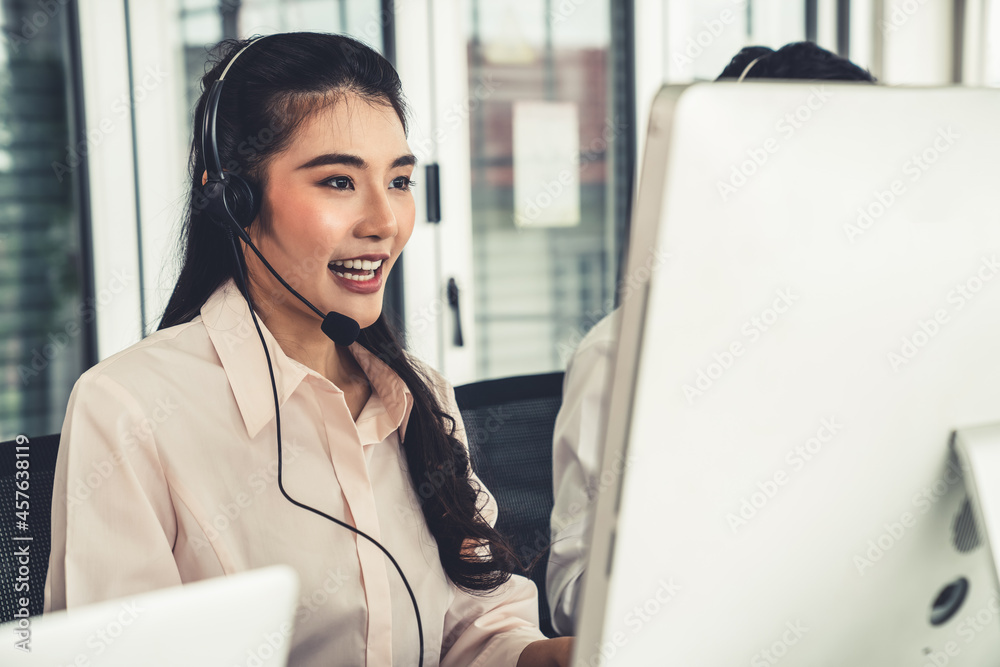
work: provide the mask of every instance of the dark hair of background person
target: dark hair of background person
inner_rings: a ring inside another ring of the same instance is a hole
[[[751,46],[743,48],[730,62],[716,80],[738,79],[748,65],[756,59],[760,57],[743,80],[756,79],[821,80],[854,81],[876,83],[876,79],[871,73],[848,60],[819,46],[812,42],[794,42],[775,50],[761,46]]]
[[[300,32],[268,36],[241,55],[226,76],[217,116],[217,143],[222,167],[253,182],[264,193],[267,163],[290,144],[296,128],[321,108],[353,93],[369,103],[391,106],[406,130],[406,109],[398,76],[389,62],[365,44],[341,35]],[[469,479],[470,457],[454,434],[456,421],[441,409],[426,376],[404,353],[399,337],[383,312],[374,324],[362,330],[357,342],[387,363],[407,385],[414,399],[403,445],[414,490],[418,492],[425,520],[437,543],[443,569],[455,584],[469,591],[491,591],[508,580],[517,561],[507,541],[480,516],[481,489]],[[202,78],[202,92],[194,113],[194,136],[190,156],[190,191],[180,241],[183,251],[183,266],[158,328],[162,329],[190,321],[218,286],[239,274],[228,234],[203,213],[200,191],[206,163],[201,144],[201,125],[209,90],[232,57],[252,40],[225,40],[212,49],[216,61]],[[466,540],[489,549],[489,556],[470,556]],[[264,213],[257,219],[264,234],[269,229]],[[261,377],[262,389],[268,378]]]

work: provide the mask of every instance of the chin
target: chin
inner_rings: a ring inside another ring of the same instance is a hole
[[[358,318],[356,319],[361,329],[365,329],[373,325],[378,319],[378,315],[374,316],[376,317]]]
[[[373,325],[378,319],[381,313],[381,307],[375,310],[366,308],[359,308],[339,310],[335,308],[333,310],[342,314],[356,321],[362,330]]]

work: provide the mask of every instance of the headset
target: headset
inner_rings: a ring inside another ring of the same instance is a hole
[[[398,562],[384,546],[361,530],[312,507],[293,499],[286,491],[282,482],[282,459],[280,409],[272,363],[249,293],[244,260],[237,247],[237,237],[247,244],[273,276],[290,292],[323,319],[321,329],[335,344],[347,346],[355,342],[360,332],[360,326],[355,320],[336,312],[323,313],[291,287],[271,266],[256,247],[246,230],[259,213],[262,194],[259,187],[235,173],[223,171],[216,138],[216,120],[225,76],[238,57],[252,45],[268,36],[263,36],[252,40],[232,57],[217,81],[213,82],[208,94],[203,115],[201,143],[206,165],[207,179],[198,192],[203,212],[229,236],[237,270],[237,283],[246,301],[266,357],[273,392],[277,435],[278,487],[283,496],[292,504],[312,512],[350,530],[379,548],[396,568],[410,597],[415,613],[419,642],[419,665],[423,666],[424,644],[421,617],[414,593]]]
[[[746,78],[750,71],[756,63],[771,54],[765,54],[754,59],[745,67],[743,71],[737,79],[737,83],[742,82]]]

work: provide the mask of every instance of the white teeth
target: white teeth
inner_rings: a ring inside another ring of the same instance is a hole
[[[342,278],[345,278],[356,281],[366,281],[374,279],[375,275],[375,271],[369,271],[368,275],[347,274],[340,272],[334,271],[335,275]]]
[[[363,270],[373,272],[379,268],[382,264],[384,260],[373,260],[350,259],[346,260],[336,260],[331,262],[329,266],[343,267],[347,269]],[[362,280],[370,279],[370,277],[361,277]],[[339,273],[337,275],[343,275]]]

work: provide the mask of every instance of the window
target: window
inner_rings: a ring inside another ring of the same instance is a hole
[[[83,159],[88,143],[76,141],[76,76],[70,36],[74,34],[73,5],[52,2],[50,10],[35,2],[7,0],[0,5],[0,20],[3,26],[3,44],[0,50],[0,307],[0,336],[4,377],[0,397],[0,439],[7,440],[22,432],[35,436],[60,430],[69,393],[79,374],[94,361],[92,324],[102,304],[90,296],[84,276],[89,275],[82,231],[85,226],[77,188],[84,178]]]
[[[472,0],[468,54],[469,93],[478,100],[470,115],[474,299],[477,377],[482,378],[560,370],[586,331],[613,309],[618,260],[631,185],[631,155],[613,170],[616,147],[630,145],[635,120],[618,98],[627,97],[626,73],[616,67],[615,51],[630,47],[613,39],[612,2],[564,3],[531,2],[495,3]]]

